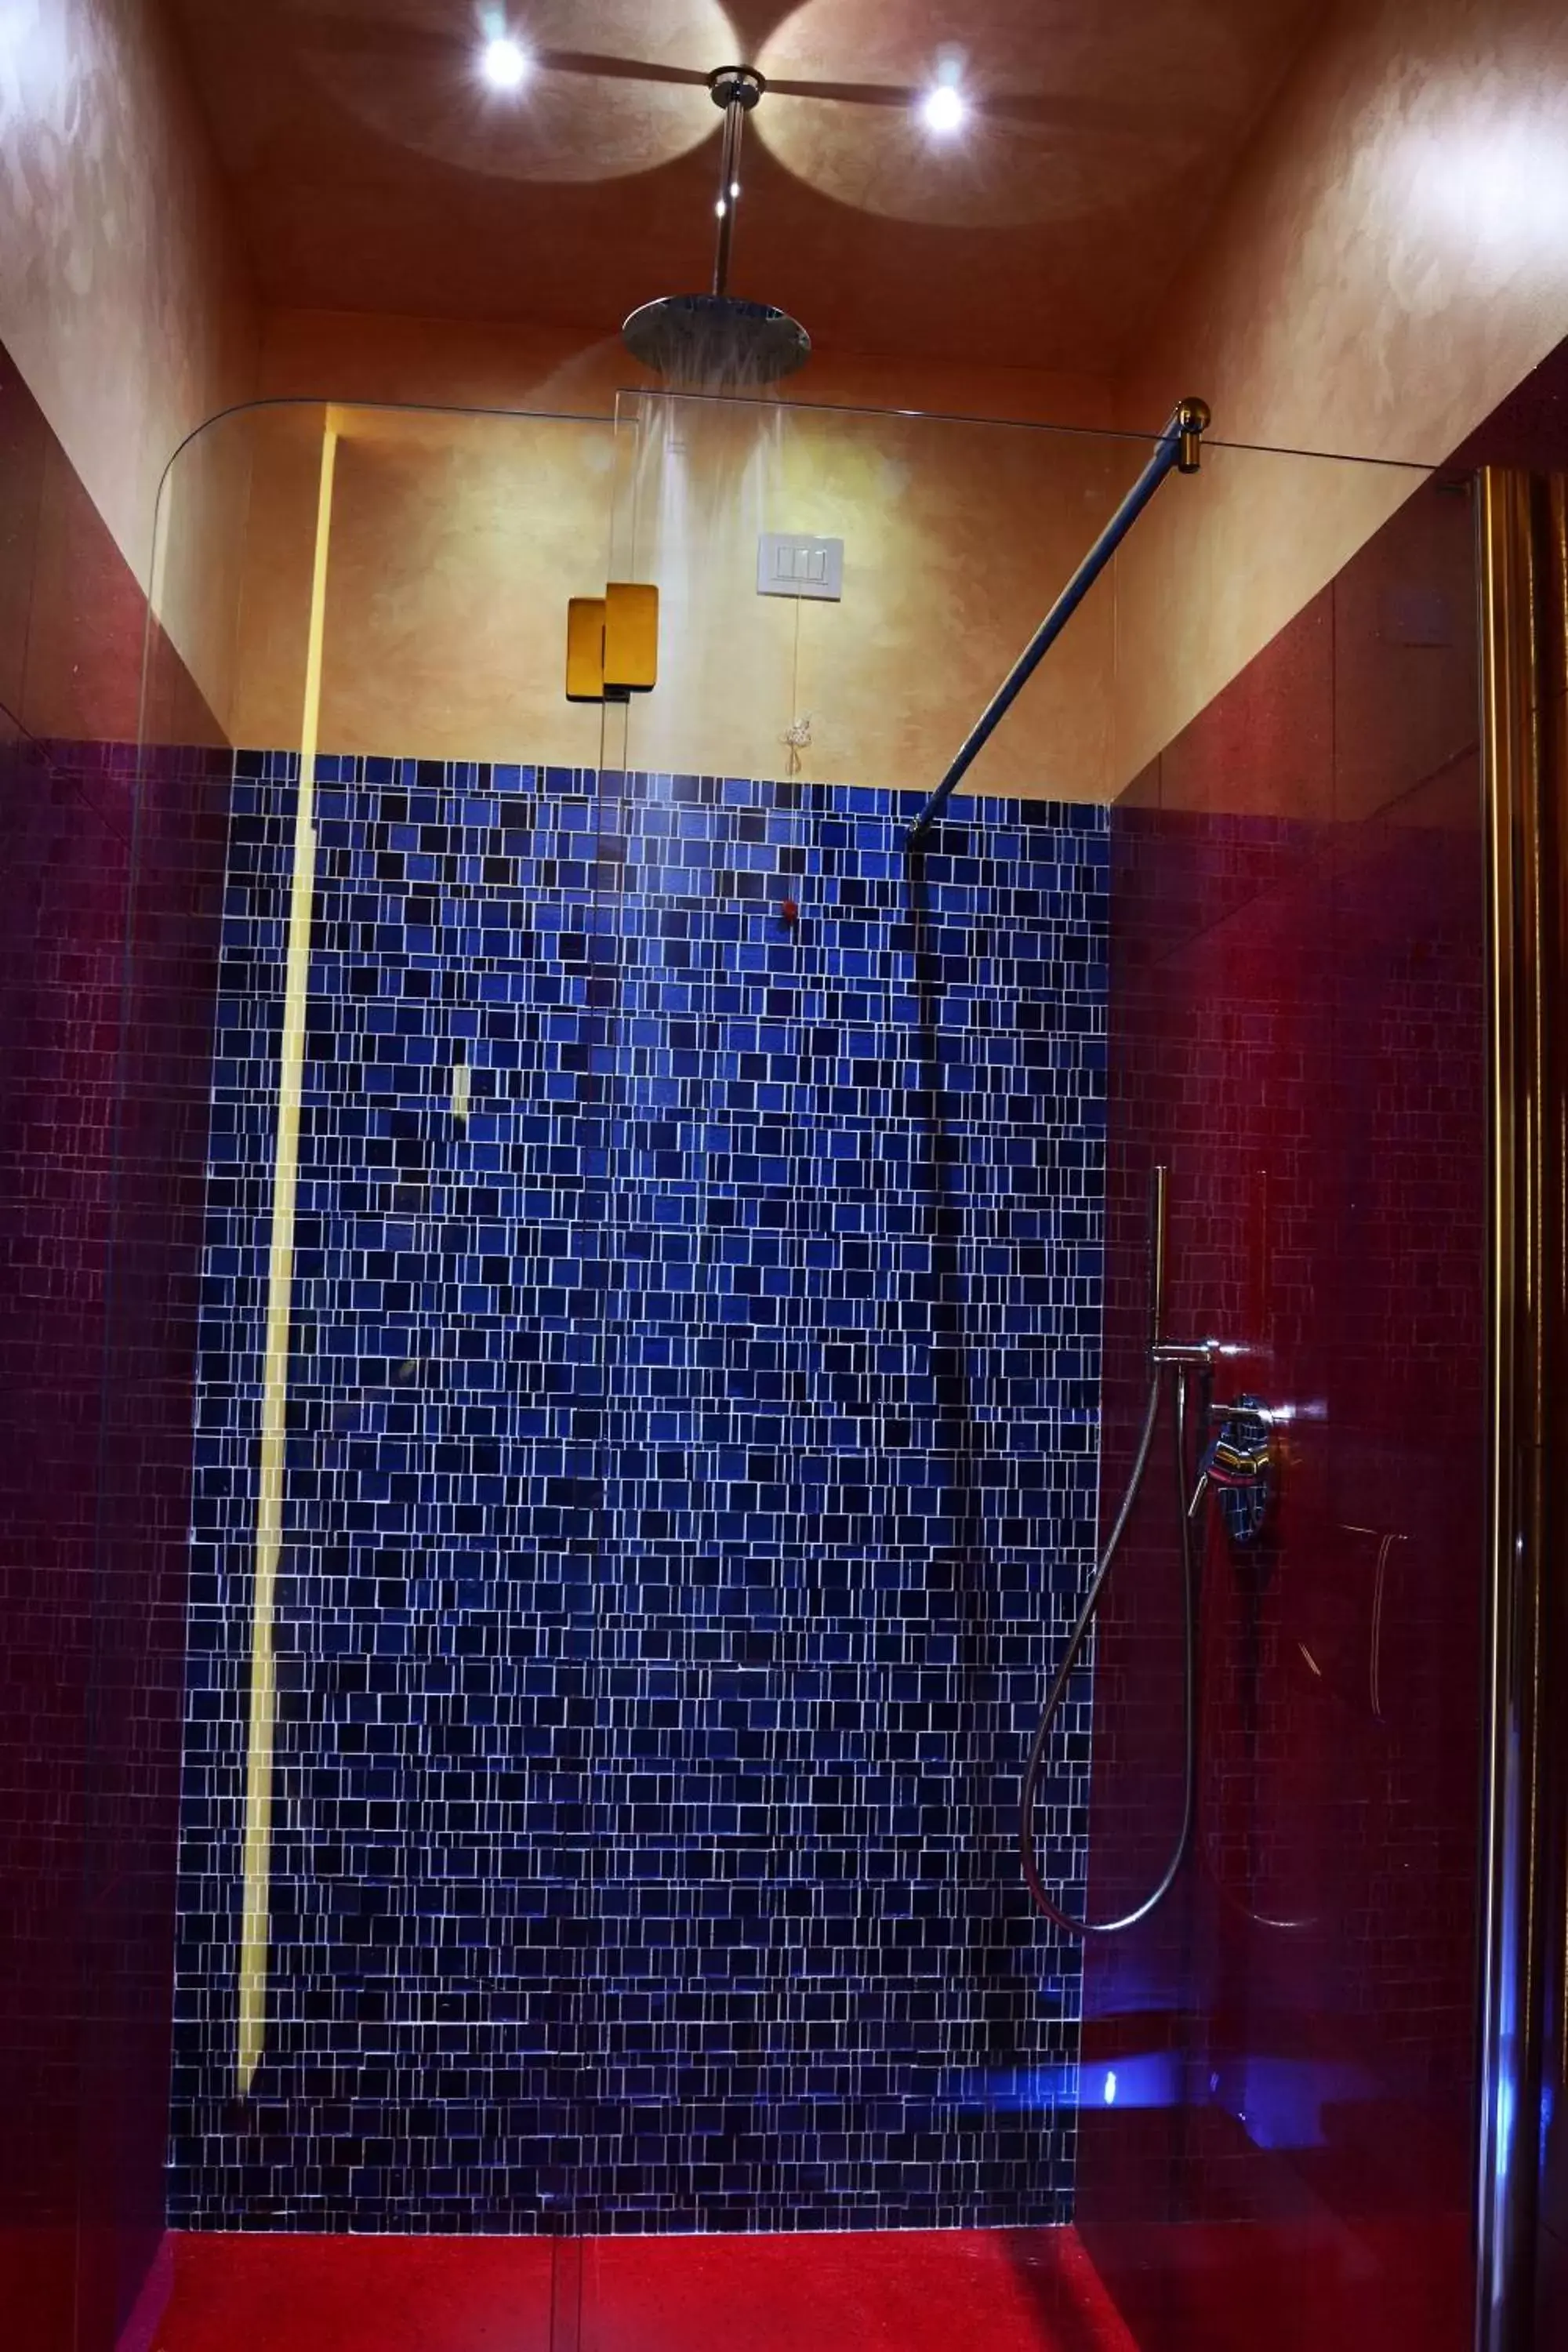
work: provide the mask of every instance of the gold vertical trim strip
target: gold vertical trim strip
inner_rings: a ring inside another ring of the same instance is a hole
[[[1480,475],[1479,522],[1485,820],[1487,825],[1489,1149],[1486,1803],[1483,1824],[1476,2345],[1490,2352],[1521,2342],[1533,2307],[1538,2158],[1533,2121],[1541,2072],[1542,1611],[1547,1557],[1545,1416],[1549,1404],[1546,1192],[1550,1137],[1544,1116],[1553,1081],[1556,1024],[1547,995],[1557,953],[1543,859],[1554,851],[1542,737],[1543,662],[1555,625],[1548,485],[1524,474],[1489,468]]]
[[[329,406],[323,429],[310,613],[288,935],[264,1358],[243,1857],[243,1905],[238,1975],[237,2091],[247,2095],[264,2045],[267,2017],[274,1738],[276,1719],[275,1596],[282,1541],[286,1475],[287,1405],[300,1128],[315,870],[314,792],[318,752],[328,560],[340,415]]]
[[[1553,723],[1537,730],[1548,756],[1554,833],[1549,879],[1552,947],[1547,987],[1554,1013],[1554,1043],[1542,1104],[1542,1128],[1547,1149],[1542,1209],[1548,1242],[1547,1277],[1542,1286],[1542,1321],[1554,1344],[1544,1359],[1541,1433],[1543,1486],[1559,1494],[1568,1422],[1568,1057],[1562,1041],[1563,983],[1568,966],[1568,478],[1559,472],[1550,478],[1550,556],[1552,626],[1548,644],[1544,679]],[[1553,1808],[1546,1842],[1557,1853],[1550,2037],[1557,2046],[1543,2053],[1543,2063],[1554,2063],[1558,2096],[1568,2095],[1568,1868],[1562,1860],[1568,1847],[1568,1773],[1560,1736],[1555,1744]],[[1568,1670],[1568,1612],[1564,1608],[1562,1574],[1562,1518],[1555,1517],[1551,1533],[1554,1716]],[[1561,2202],[1556,2178],[1542,2182],[1542,2203],[1549,2211]],[[1560,2140],[1555,2151],[1556,2175],[1563,2168]]]
[[[1486,1801],[1483,1812],[1481,1970],[1475,2338],[1479,2352],[1494,2352],[1505,2320],[1506,2281],[1513,2252],[1508,2155],[1499,2130],[1500,2093],[1512,2060],[1511,1914],[1518,1891],[1511,1868],[1517,1827],[1510,1818],[1515,1761],[1510,1754],[1513,1568],[1514,1141],[1516,1012],[1512,952],[1517,932],[1515,814],[1527,742],[1532,670],[1531,635],[1526,623],[1528,517],[1525,486],[1515,477],[1489,468],[1479,477],[1478,521],[1484,811],[1488,866],[1489,1166],[1488,1314],[1489,1318]]]

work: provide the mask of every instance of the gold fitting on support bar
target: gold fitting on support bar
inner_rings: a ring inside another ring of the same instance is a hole
[[[1177,470],[1184,475],[1195,474],[1200,470],[1202,436],[1212,421],[1212,412],[1207,403],[1200,398],[1192,397],[1182,400],[1176,409],[1176,421],[1179,428],[1181,444]]]

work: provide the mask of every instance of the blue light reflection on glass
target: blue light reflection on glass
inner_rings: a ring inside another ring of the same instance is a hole
[[[1323,2147],[1329,2140],[1328,2113],[1336,2106],[1363,2105],[1384,2095],[1387,2087],[1363,2068],[1347,2063],[1252,2053],[1216,2069],[1189,2074],[1184,2055],[1175,2051],[1120,2053],[1114,2066],[1094,2070],[1082,2085],[1075,2068],[1015,2069],[951,2077],[938,2104],[945,2109],[970,2107],[986,2113],[1048,2113],[1085,2105],[1131,2110],[1168,2109],[1207,2100],[1234,2119],[1256,2147],[1286,2150]]]
[[[1510,2171],[1514,2118],[1514,2084],[1511,2075],[1505,2074],[1499,2078],[1497,2092],[1497,2150],[1496,2171],[1500,2179],[1507,2177]]]
[[[1331,2108],[1375,2103],[1384,2088],[1365,2069],[1344,2062],[1289,2059],[1253,2053],[1223,2074],[1214,2103],[1233,2116],[1253,2145],[1261,2149],[1291,2150],[1327,2146],[1326,2112]]]

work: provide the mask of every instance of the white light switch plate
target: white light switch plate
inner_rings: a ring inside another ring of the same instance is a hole
[[[842,596],[844,543],[842,540],[764,532],[758,541],[757,593],[838,602]]]

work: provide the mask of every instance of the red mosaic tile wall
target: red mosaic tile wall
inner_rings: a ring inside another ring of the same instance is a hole
[[[1293,1407],[1276,1518],[1256,1549],[1234,1549],[1210,1513],[1203,1538],[1200,1813],[1193,1858],[1175,1897],[1143,1928],[1089,1953],[1078,2219],[1145,2352],[1269,2344],[1294,2352],[1419,2341],[1427,2352],[1467,2345],[1482,1592],[1484,1098],[1482,845],[1477,741],[1472,526],[1466,490],[1428,486],[1163,756],[1113,813],[1104,1521],[1121,1492],[1146,1378],[1146,1198],[1151,1165],[1171,1167],[1170,1330],[1237,1345],[1215,1391]],[[1180,1588],[1169,1443],[1163,1437],[1100,1630],[1095,1682],[1091,1910],[1128,1907],[1155,1881],[1180,1808]]]
[[[97,2352],[112,2345],[161,2237],[195,1332],[226,783],[214,750],[165,751],[138,766],[135,736],[145,604],[9,362],[0,353],[0,2291],[7,2339],[40,2352]],[[216,730],[163,648],[157,696],[185,742],[216,744]]]

